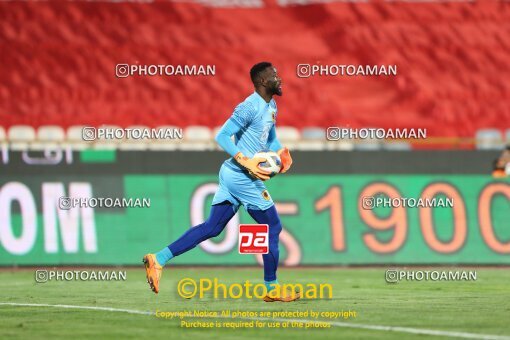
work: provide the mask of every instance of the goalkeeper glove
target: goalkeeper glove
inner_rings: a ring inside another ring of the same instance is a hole
[[[263,158],[254,158],[250,159],[246,156],[239,152],[234,157],[237,162],[243,167],[248,170],[249,174],[253,177],[257,178],[264,181],[269,179],[269,173],[259,168],[258,164],[267,161]]]
[[[284,148],[280,149],[277,153],[280,158],[282,166],[280,172],[280,173],[284,173],[288,171],[293,163],[292,158],[289,151],[285,146]]]

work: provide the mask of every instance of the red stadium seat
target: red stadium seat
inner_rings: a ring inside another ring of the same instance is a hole
[[[284,82],[284,95],[279,101],[278,126],[320,126],[427,128],[430,136],[459,137],[474,136],[476,130],[510,122],[510,90],[508,61],[510,57],[510,3],[494,1],[460,2],[384,2],[352,3],[336,2],[299,6],[271,4],[262,9],[237,7],[223,8],[180,2],[122,3],[77,1],[17,2],[0,2],[0,42],[2,71],[0,75],[0,119],[6,128],[16,124],[27,124],[36,128],[42,125],[59,125],[65,128],[74,125],[98,126],[104,124],[124,126],[143,125],[153,127],[164,125],[186,126],[201,125],[211,128],[222,125],[235,106],[253,91],[247,72],[254,62],[269,60],[277,66]],[[397,77],[296,77],[296,66],[302,64],[397,64]],[[120,78],[115,77],[115,65],[124,64],[208,64],[217,66],[215,76],[139,76]]]

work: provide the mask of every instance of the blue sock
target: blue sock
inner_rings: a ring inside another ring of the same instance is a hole
[[[269,292],[275,289],[275,285],[278,285],[278,281],[276,280],[272,280],[274,281],[264,281],[265,287],[266,285],[267,292]]]
[[[162,266],[164,266],[170,259],[174,257],[172,253],[168,247],[166,247],[157,253],[156,254],[156,259],[158,263]]]

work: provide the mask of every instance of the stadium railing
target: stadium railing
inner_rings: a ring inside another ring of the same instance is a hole
[[[84,140],[83,135],[84,126],[71,126],[66,129],[56,125],[48,125],[37,128],[27,125],[14,125],[7,129],[0,125],[0,144],[3,149],[7,148],[14,151],[31,150],[43,150],[59,147],[77,150],[89,149],[108,150],[180,150],[189,151],[212,150],[221,150],[214,139],[221,127],[210,128],[206,126],[189,126],[182,129],[182,139],[99,139],[91,141]],[[510,129],[503,132],[495,128],[478,130],[475,137],[429,137],[425,139],[407,140],[349,139],[327,140],[326,130],[319,127],[307,127],[300,130],[294,127],[283,126],[277,128],[277,134],[282,144],[294,150],[313,151],[333,150],[348,151],[352,150],[369,151],[381,150],[396,151],[403,151],[426,148],[433,148],[438,145],[447,146],[452,149],[465,148],[483,150],[495,150],[502,149],[506,144],[510,144]],[[180,129],[176,126],[167,125],[154,128],[155,130]],[[151,129],[147,126],[137,125],[125,127],[127,129]],[[118,125],[103,125],[102,128],[121,129]]]

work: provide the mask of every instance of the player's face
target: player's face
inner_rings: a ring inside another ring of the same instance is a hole
[[[499,168],[505,168],[506,164],[510,162],[510,151],[506,150],[502,153],[502,155],[497,159],[496,166]]]
[[[272,95],[276,95],[281,96],[282,94],[282,81],[280,77],[278,76],[276,68],[272,67],[271,67],[266,70],[265,75],[265,80],[266,86],[269,91]]]

